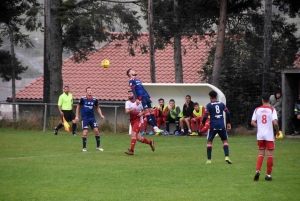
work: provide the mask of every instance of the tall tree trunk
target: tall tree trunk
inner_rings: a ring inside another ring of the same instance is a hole
[[[151,81],[152,83],[156,83],[155,68],[155,57],[154,42],[154,38],[153,21],[153,0],[148,0],[148,22],[149,36],[150,54],[150,69]]]
[[[263,93],[270,93],[271,91],[270,80],[269,76],[270,66],[270,59],[271,39],[271,28],[272,8],[272,0],[265,0],[265,8],[264,27],[264,59],[263,74],[263,78],[262,89]]]
[[[53,103],[57,103],[59,97],[62,92],[62,87],[63,83],[62,78],[62,49],[63,51],[62,44],[62,32],[61,21],[59,17],[59,8],[61,4],[61,0],[51,0],[50,19],[50,39],[51,41],[49,47],[50,45],[50,57],[48,65],[50,74],[50,102]],[[49,116],[54,116],[58,114],[57,111],[58,111],[56,105],[55,107],[51,107]]]
[[[181,35],[179,31],[178,28],[179,20],[178,11],[177,13],[178,7],[178,0],[174,0],[174,18],[175,30],[179,32],[177,32],[174,35],[174,58],[175,76],[175,83],[183,83],[183,76],[182,61],[181,42]]]
[[[212,84],[217,87],[219,87],[219,82],[221,70],[222,59],[224,50],[225,34],[226,23],[227,5],[227,0],[220,0],[220,18],[217,35],[217,39],[216,50],[214,58],[214,64],[212,76]]]
[[[11,78],[12,84],[12,100],[13,106],[12,104],[13,120],[15,123],[16,119],[16,104],[15,106],[16,98],[16,92],[15,87],[16,89],[15,82],[16,77],[15,72],[15,65],[14,61],[15,57],[14,46],[14,35],[12,30],[9,30],[9,34],[11,49],[11,66],[12,74]]]

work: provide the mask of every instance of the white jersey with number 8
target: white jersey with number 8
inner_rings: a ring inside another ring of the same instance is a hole
[[[256,121],[257,125],[257,140],[263,140],[270,141],[274,141],[273,121],[278,119],[276,110],[270,106],[262,106],[257,108],[256,108],[253,114],[252,119],[252,120]]]

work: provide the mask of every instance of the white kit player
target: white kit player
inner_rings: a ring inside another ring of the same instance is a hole
[[[263,160],[265,155],[265,150],[267,154],[267,174],[264,180],[271,181],[272,179],[271,175],[273,164],[273,152],[275,148],[274,137],[273,124],[276,130],[276,135],[279,135],[279,128],[277,120],[277,115],[276,110],[269,105],[269,94],[262,94],[262,106],[256,108],[253,114],[251,124],[255,127],[257,127],[257,138],[259,153],[257,160],[256,167],[256,173],[254,177],[254,181],[259,181],[260,172]]]
[[[146,139],[146,138],[141,136],[140,129],[141,129],[141,125],[143,122],[143,108],[141,103],[137,103],[134,98],[132,91],[130,91],[132,90],[128,91],[128,99],[125,104],[125,110],[126,114],[130,114],[130,123],[132,128],[131,135],[131,142],[130,149],[128,149],[128,151],[124,152],[128,155],[133,155],[136,142],[137,141],[144,143],[149,144],[153,152],[154,150],[155,152],[154,141]]]

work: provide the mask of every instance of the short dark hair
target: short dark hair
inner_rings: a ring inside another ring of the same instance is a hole
[[[262,93],[262,98],[263,102],[268,103],[270,99],[270,95],[266,93],[264,93],[263,95]]]
[[[175,100],[174,99],[170,99],[169,102],[174,102],[175,104]]]
[[[197,106],[199,106],[198,102],[194,102],[194,107]]]
[[[215,91],[211,91],[210,90],[209,95],[211,98],[216,98],[217,97],[217,93]]]
[[[186,95],[185,97],[189,97],[191,100],[191,96],[190,95]]]
[[[165,99],[162,98],[158,99],[158,101],[165,101],[163,100]]]
[[[65,85],[64,88],[69,88],[69,86]]]
[[[86,90],[87,93],[87,90],[91,88],[92,87],[87,87]]]
[[[132,92],[132,90],[128,90],[128,93]]]
[[[130,76],[130,74],[129,74],[131,70],[132,69],[128,69],[126,73],[129,78]]]

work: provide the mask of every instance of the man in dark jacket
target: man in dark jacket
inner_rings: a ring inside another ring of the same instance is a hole
[[[292,118],[292,122],[294,126],[294,130],[295,129],[293,134],[291,135],[295,135],[299,134],[300,126],[300,95],[299,93],[298,99],[295,104],[294,109],[294,117]]]
[[[275,91],[274,95],[271,95],[270,100],[270,105],[276,110],[278,118],[279,130],[281,131],[282,114],[282,97],[281,90],[279,89]]]
[[[191,101],[191,97],[190,95],[186,95],[185,100],[185,104],[183,106],[182,114],[182,118],[180,118],[180,120],[181,134],[179,135],[184,135],[184,124],[185,122],[188,129],[188,134],[189,136],[192,132],[191,131],[191,125],[190,121],[192,117],[193,118],[194,103],[195,102]]]

